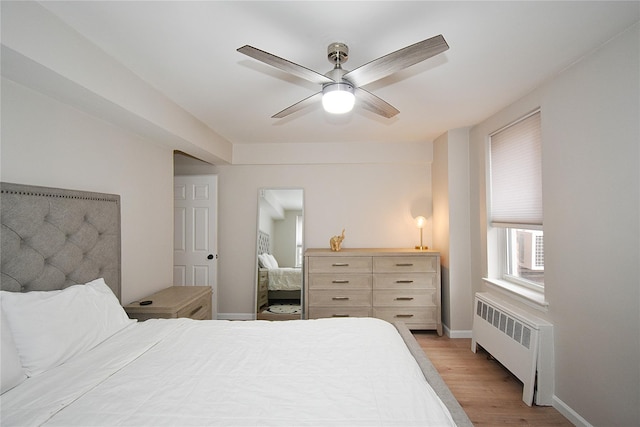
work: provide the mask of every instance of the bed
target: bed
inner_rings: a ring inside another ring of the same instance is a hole
[[[293,267],[280,267],[277,261],[273,255],[268,253],[263,253],[258,256],[259,268],[265,268],[268,273],[268,291],[300,291],[302,288],[302,269]]]
[[[278,268],[274,268],[268,269],[268,287],[269,291],[301,291],[302,275],[302,268],[292,268],[280,267]]]
[[[302,285],[303,281],[302,268],[288,267],[280,267],[278,262],[274,256],[268,252],[271,246],[269,233],[258,230],[258,266],[259,270],[258,279],[258,305],[257,320],[291,320],[300,319],[302,315]],[[266,279],[266,289],[261,282]]]
[[[137,322],[127,317],[120,303],[120,273],[119,200],[117,196],[2,183],[2,273],[0,305],[2,309],[2,394],[0,398],[2,425],[109,425],[209,425],[213,426],[288,425],[304,426],[471,425],[468,418],[404,325],[371,318],[299,320],[285,322],[160,319]]]

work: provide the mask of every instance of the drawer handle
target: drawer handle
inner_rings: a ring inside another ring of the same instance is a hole
[[[413,317],[413,314],[397,314],[396,317],[399,318],[408,318]]]
[[[332,314],[332,317],[351,317],[347,314]]]
[[[191,312],[189,316],[192,316],[203,308],[202,304],[201,306],[198,307]]]
[[[339,284],[345,284],[349,283],[349,280],[333,280],[332,283]]]
[[[413,263],[397,263],[396,266],[401,267],[409,267],[413,266]]]
[[[349,263],[333,263],[332,266],[337,267],[348,267],[349,265]]]
[[[412,283],[415,281],[411,280],[398,280],[394,283]]]
[[[331,299],[336,300],[349,300],[349,297],[334,297]]]
[[[410,301],[414,299],[413,297],[397,297],[396,300],[401,301]]]

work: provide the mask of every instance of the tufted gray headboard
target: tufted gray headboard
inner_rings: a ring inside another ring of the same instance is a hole
[[[271,253],[270,244],[270,236],[269,234],[262,231],[263,230],[258,230],[258,239],[257,248],[258,254],[269,253]]]
[[[62,289],[75,284],[83,284],[102,277],[120,300],[121,296],[121,270],[120,195],[22,185],[2,182],[0,186],[1,232],[1,272],[0,289],[10,291],[21,292]]]

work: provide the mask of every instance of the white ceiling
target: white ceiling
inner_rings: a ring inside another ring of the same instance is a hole
[[[276,211],[285,210],[303,210],[303,190],[298,188],[299,189],[273,188],[269,189],[263,189],[262,195],[264,199],[274,206]]]
[[[42,5],[232,143],[377,142],[407,142],[432,140],[447,130],[474,125],[521,97],[639,20],[640,2],[590,1],[537,2],[377,1],[334,2],[160,1],[66,1],[62,2],[46,1]],[[352,69],[383,55],[441,33],[451,48],[444,53],[365,87],[400,110],[400,114],[389,120],[362,110],[355,110],[347,116],[331,117],[318,105],[283,119],[271,119],[272,115],[318,91],[320,87],[238,53],[235,49],[248,44],[322,73],[333,68],[326,58],[327,44],[337,41],[347,43],[351,54],[344,69]]]

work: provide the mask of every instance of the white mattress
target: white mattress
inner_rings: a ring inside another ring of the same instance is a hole
[[[131,325],[81,357],[28,380],[1,396],[1,425],[43,425],[60,426],[85,425],[186,426],[191,425],[232,426],[446,426],[454,424],[447,409],[429,385],[392,324],[373,318],[269,322],[194,321],[189,319],[152,320]]]
[[[273,291],[276,290],[281,290],[290,291],[301,290],[302,280],[302,270],[299,268],[277,268],[277,269],[268,269],[268,289]]]

